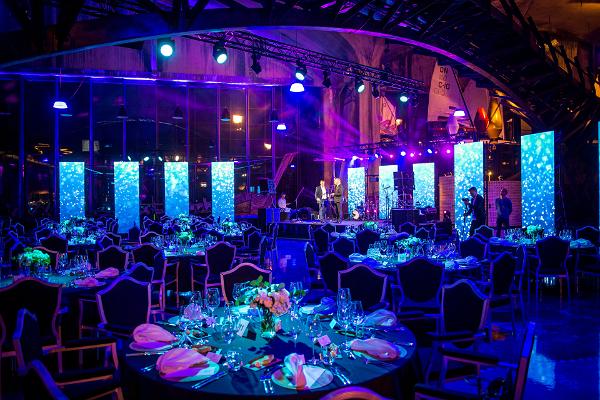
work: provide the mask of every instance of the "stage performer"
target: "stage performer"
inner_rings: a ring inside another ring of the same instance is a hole
[[[281,193],[281,195],[277,202],[277,204],[278,208],[282,209],[286,209],[288,204],[286,201],[286,195],[285,193]]]
[[[317,202],[319,210],[319,220],[323,223],[325,220],[326,207],[325,202],[327,199],[327,190],[325,186],[325,181],[320,179],[320,185],[316,187],[315,194],[315,199]]]
[[[344,190],[340,178],[334,178],[334,191],[333,195],[334,203],[335,214],[337,219],[338,224],[343,220],[342,202],[343,192]]]
[[[507,196],[508,192],[506,188],[502,188],[500,193],[500,197],[495,200],[496,213],[497,217],[496,222],[496,235],[501,238],[502,229],[509,229],[509,218],[512,211],[512,202]]]
[[[472,187],[468,190],[472,200],[465,198],[462,199],[467,209],[464,215],[465,217],[468,215],[473,214],[473,218],[472,218],[469,232],[469,236],[473,236],[476,229],[481,226],[485,224],[485,206],[483,197],[479,195],[475,187]]]

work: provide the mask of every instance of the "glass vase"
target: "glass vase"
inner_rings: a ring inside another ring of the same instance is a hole
[[[276,333],[277,324],[277,320],[275,316],[267,309],[262,309],[261,328],[261,337],[267,339],[271,339],[275,337]]]

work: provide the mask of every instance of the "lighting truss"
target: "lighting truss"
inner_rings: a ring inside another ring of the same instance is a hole
[[[423,82],[398,75],[391,72],[340,59],[300,47],[269,39],[244,31],[230,31],[226,32],[212,32],[195,34],[185,37],[212,44],[224,41],[227,48],[233,49],[249,53],[254,53],[264,57],[278,60],[295,64],[300,60],[308,69],[324,71],[355,79],[359,78],[382,87],[388,87],[412,94],[425,93],[426,89]]]

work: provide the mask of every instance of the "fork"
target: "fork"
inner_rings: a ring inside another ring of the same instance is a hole
[[[149,365],[145,367],[141,368],[141,372],[148,372],[152,370],[152,368],[153,370],[155,366],[156,365],[152,364],[150,365]]]
[[[272,394],[273,392],[273,388],[271,382],[270,383],[271,378],[269,375],[265,374],[265,375],[260,376],[260,380],[263,384],[263,387],[266,394]]]
[[[342,384],[347,385],[351,384],[351,380],[345,375],[342,373],[340,369],[334,366],[331,366],[330,369],[334,374],[336,376],[342,381]]]

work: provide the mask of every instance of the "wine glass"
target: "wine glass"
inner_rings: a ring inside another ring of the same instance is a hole
[[[300,302],[304,296],[303,283],[300,281],[296,281],[298,282],[293,282],[290,284],[291,298],[294,304],[294,313],[297,313],[298,306]]]
[[[364,321],[365,317],[365,313],[361,301],[352,301],[352,319],[355,326],[355,334],[356,338],[359,338],[359,328],[362,324]]]
[[[350,302],[351,300],[350,290],[347,288],[339,288],[338,291],[337,295],[337,299],[338,311],[346,305],[346,303]]]
[[[190,321],[186,315],[185,311],[187,306],[181,306],[179,316],[177,323],[178,327],[181,332],[181,336],[179,341],[177,347],[189,347],[188,341],[191,345],[191,341],[187,333],[188,326]]]
[[[302,326],[301,321],[298,315],[296,314],[290,314],[289,321],[289,332],[292,337],[293,337],[294,341],[294,349],[296,349],[297,345],[297,340],[299,336],[299,335],[302,331]]]
[[[235,339],[236,333],[236,325],[233,320],[234,319],[225,319],[222,325],[223,338],[226,343],[229,344]]]
[[[238,301],[242,296],[245,290],[245,285],[242,283],[234,283],[232,294],[233,297],[235,301],[235,304],[238,304]]]
[[[215,315],[214,314],[214,310],[220,305],[220,292],[219,288],[208,288],[208,290],[206,296],[207,301],[207,305],[210,310],[211,316]]]
[[[312,315],[307,317],[306,330],[308,338],[311,340],[312,358],[309,362],[315,366],[319,360],[315,356],[315,340],[322,334],[322,329],[321,322],[318,315]]]

